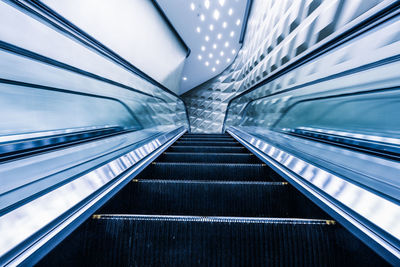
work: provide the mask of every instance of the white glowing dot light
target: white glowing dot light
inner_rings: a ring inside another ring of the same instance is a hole
[[[222,38],[222,34],[220,32],[217,36],[217,39],[221,39]]]
[[[217,65],[221,63],[220,62],[219,60],[216,60],[216,63]]]
[[[195,5],[196,4],[192,3],[190,5],[191,10],[195,10]]]
[[[200,55],[198,55],[198,60],[201,60],[202,58],[202,56]]]
[[[214,10],[213,14],[213,18],[216,20],[218,20],[220,17],[220,12],[218,10]]]
[[[224,52],[222,50],[220,53],[220,56],[224,56]]]
[[[236,22],[236,25],[240,25],[240,21],[241,22],[239,18]]]
[[[230,37],[233,37],[234,35],[234,31],[231,31],[230,33]]]
[[[230,17],[233,13],[233,9],[231,7],[228,12],[228,14]]]
[[[213,58],[213,54],[211,52],[209,55],[209,58]]]
[[[203,21],[205,20],[205,15],[203,14],[200,15],[200,20]]]
[[[207,50],[206,49],[205,46],[202,46],[201,49],[203,51]]]
[[[212,71],[215,72],[216,70],[215,66],[214,68],[213,66]]]
[[[201,32],[201,28],[199,27],[197,27],[196,30],[199,34]]]
[[[230,57],[229,59],[228,57],[226,61],[229,63],[231,61]]]
[[[227,22],[223,22],[222,25],[223,28],[226,28],[227,26]]]
[[[235,54],[236,52],[236,50],[234,48],[232,51],[232,54]]]
[[[213,49],[217,49],[217,44],[213,44]]]
[[[204,5],[206,8],[207,9],[209,9],[210,5],[210,1],[209,0],[205,0]]]
[[[229,46],[229,42],[225,42],[224,46],[227,47]]]
[[[210,31],[213,31],[214,29],[214,25],[212,24],[211,23],[209,27]]]
[[[219,0],[219,4],[222,6],[225,4],[225,0]]]
[[[209,66],[209,62],[207,60],[205,63],[206,66]]]
[[[205,36],[205,41],[207,41],[208,42],[210,38],[208,37],[210,36]]]
[[[183,80],[186,81],[187,79],[187,77],[183,77]]]

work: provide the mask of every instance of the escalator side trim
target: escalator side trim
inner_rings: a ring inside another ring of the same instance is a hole
[[[43,256],[91,215],[96,210],[116,193],[134,177],[187,131],[185,127],[180,127],[156,138],[136,149],[68,183],[6,214],[0,218],[0,261],[0,265],[33,265]],[[27,217],[32,214],[41,215],[27,221]],[[58,210],[51,210],[53,204],[59,204]],[[20,229],[19,225],[23,225],[24,230]],[[15,237],[19,240],[11,240]],[[49,215],[48,211],[54,213]]]
[[[400,217],[400,206],[371,192],[345,180],[314,165],[304,161],[297,157],[252,135],[230,126],[226,131],[258,157],[269,165],[308,197],[324,207],[331,210],[330,214],[344,225],[353,229],[364,236],[357,236],[365,241],[374,241],[366,244],[370,246],[379,254],[391,263],[396,265],[400,263],[400,234],[396,227],[396,215]],[[393,220],[386,216],[379,215],[377,211],[372,214],[368,214],[368,207],[366,210],[365,205],[370,205],[372,206],[380,204],[380,210],[384,210],[385,205],[393,210],[384,214],[392,216]],[[353,204],[349,196],[357,196],[357,194],[365,194],[367,201],[357,207]],[[346,199],[340,193],[344,192],[346,187],[353,191]],[[382,222],[391,220],[394,224],[391,228]]]

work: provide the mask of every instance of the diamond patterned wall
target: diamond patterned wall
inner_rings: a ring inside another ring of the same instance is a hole
[[[274,75],[293,62],[306,58],[323,45],[343,32],[352,28],[364,21],[374,14],[387,7],[395,1],[389,0],[300,0],[296,1],[288,0],[254,0],[248,23],[246,35],[243,46],[233,64],[218,76],[184,94],[183,97],[188,108],[191,125],[191,131],[197,133],[214,133],[221,132],[228,102],[236,95],[249,89],[260,82]],[[321,70],[324,66],[316,66]]]

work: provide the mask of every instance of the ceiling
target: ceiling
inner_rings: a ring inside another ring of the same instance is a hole
[[[243,0],[158,0],[156,1],[189,48],[191,49],[191,53],[187,59],[183,70],[179,93],[182,94],[189,90],[221,73],[227,66],[231,64],[241,46],[239,42],[243,21],[245,16],[246,6],[248,1]]]

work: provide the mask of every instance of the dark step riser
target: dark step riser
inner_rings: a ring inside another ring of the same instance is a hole
[[[233,142],[236,140],[232,138],[179,138],[178,141],[186,141],[195,142],[199,141],[210,142],[228,142]]]
[[[168,150],[168,152],[179,152],[200,153],[249,153],[249,152],[246,148],[242,147],[211,147],[193,146],[189,147],[185,146],[171,146]]]
[[[127,214],[180,215],[213,216],[279,217],[292,218],[307,218],[323,219],[330,218],[311,202],[301,195],[290,186],[281,184],[260,184],[219,183],[167,182],[138,182],[132,182],[117,195],[105,206],[97,213],[110,214]]]
[[[186,163],[182,164],[170,163],[159,163],[155,164],[152,164],[143,171],[139,176],[145,179],[171,179],[200,180],[214,180],[216,181],[221,180],[244,181],[274,181],[271,170],[267,167],[263,166],[260,164],[255,165],[243,164],[194,164]]]
[[[253,155],[247,154],[224,154],[202,153],[191,154],[189,153],[181,153],[177,154],[173,153],[168,153],[164,154],[157,158],[156,162],[193,162],[216,163],[262,163],[259,159]]]
[[[335,225],[319,224],[304,224],[244,223],[181,221],[122,219],[99,219],[91,220],[74,233],[43,260],[37,266],[381,266],[385,264],[356,239],[350,239],[347,232]]]
[[[174,145],[185,146],[220,146],[231,147],[229,146],[237,147],[241,147],[241,144],[237,142],[212,142],[196,141],[192,142],[188,141],[178,141],[174,143]]]

